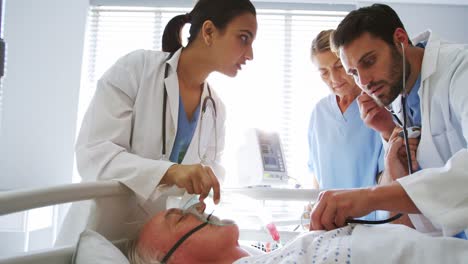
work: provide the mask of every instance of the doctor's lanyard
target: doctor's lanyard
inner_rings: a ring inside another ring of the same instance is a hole
[[[207,83],[208,95],[203,99],[202,106],[200,116],[200,122],[199,127],[200,125],[198,148],[198,154],[201,161],[204,162],[206,159],[206,155],[201,155],[200,151],[200,147],[201,141],[200,141],[203,118],[204,114],[207,109],[208,103],[212,104],[213,111],[213,115],[215,134],[215,152],[213,161],[216,160],[217,150],[217,133],[216,124],[217,114],[216,105],[211,93],[211,89]],[[162,159],[166,161],[166,121],[167,99],[167,91],[165,81],[163,82],[164,86],[163,106],[162,117],[162,136],[163,140],[162,147]],[[168,71],[169,65],[168,60],[172,57],[174,53],[171,53],[166,61],[164,79],[168,78]]]

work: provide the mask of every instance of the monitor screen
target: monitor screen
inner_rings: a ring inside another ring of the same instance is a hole
[[[279,136],[276,134],[259,133],[258,135],[261,155],[264,169],[265,171],[269,171],[284,172],[285,168],[281,148]]]

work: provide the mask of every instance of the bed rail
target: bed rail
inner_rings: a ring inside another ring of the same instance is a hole
[[[132,194],[131,190],[122,184],[116,181],[101,181],[99,182],[87,182],[40,188],[17,190],[12,191],[0,192],[0,216],[12,213],[51,205],[52,204],[59,204],[77,201],[87,200],[95,198],[128,195]]]
[[[42,207],[53,205],[100,198],[130,196],[134,193],[124,185],[116,181],[100,181],[98,182],[87,182],[27,189],[20,189],[9,191],[0,192],[0,216]],[[243,188],[223,189],[224,194],[234,193],[245,195],[253,199],[266,200],[291,200],[306,201],[315,200],[318,194],[318,190],[254,187],[256,188]],[[35,262],[36,263],[69,263],[74,249],[72,246],[67,248],[56,248],[44,250],[37,252],[28,252],[17,256],[5,258],[0,257],[0,264],[9,263],[19,264]],[[243,240],[267,241],[271,238],[262,230],[244,229],[241,231]],[[282,231],[282,238],[286,241],[298,233]],[[51,262],[52,258],[57,261]]]

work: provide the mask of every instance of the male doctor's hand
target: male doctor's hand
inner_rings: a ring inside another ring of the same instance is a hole
[[[391,113],[383,107],[378,106],[374,99],[366,93],[362,92],[357,98],[360,114],[361,118],[366,125],[371,128],[380,133],[384,139],[388,141],[390,137],[395,126]]]
[[[213,189],[213,199],[215,204],[218,204],[220,200],[220,185],[218,180],[211,168],[209,166],[205,166],[201,164],[187,165],[176,164],[171,166],[161,180],[161,184],[175,185],[181,188],[185,188],[189,194],[200,194],[200,201],[202,201],[208,196],[211,189]]]
[[[399,135],[403,128],[396,127],[393,132],[388,142],[388,149],[385,155],[385,173],[389,173],[388,174],[393,181],[409,174],[408,165],[408,160],[406,150],[406,146],[404,140],[405,139]],[[412,168],[413,172],[418,170],[419,166],[416,155],[420,139],[418,138],[410,138],[408,139],[412,164]]]
[[[364,189],[330,190],[324,191],[319,194],[318,200],[312,209],[310,227],[310,231],[315,230],[332,230],[344,226],[346,218],[356,218],[364,216],[373,211],[370,196],[370,189]]]

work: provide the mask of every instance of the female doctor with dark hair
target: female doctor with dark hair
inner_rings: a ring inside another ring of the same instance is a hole
[[[119,59],[102,77],[98,82],[96,92],[83,121],[76,147],[76,155],[78,170],[82,178],[87,181],[104,180],[117,180],[125,185],[135,193],[140,205],[149,200],[159,199],[158,211],[164,209],[166,197],[175,193],[183,194],[184,190],[191,194],[200,194],[200,201],[207,197],[212,188],[214,193],[213,199],[217,204],[220,199],[220,187],[219,180],[223,178],[224,171],[219,164],[220,157],[224,147],[225,107],[215,92],[205,81],[209,74],[216,71],[231,77],[235,76],[247,60],[253,60],[252,44],[257,32],[256,10],[249,0],[199,0],[191,12],[174,17],[166,26],[163,37],[163,52],[144,50],[135,51]],[[191,23],[190,36],[186,47],[181,47],[181,29],[187,23]]]

